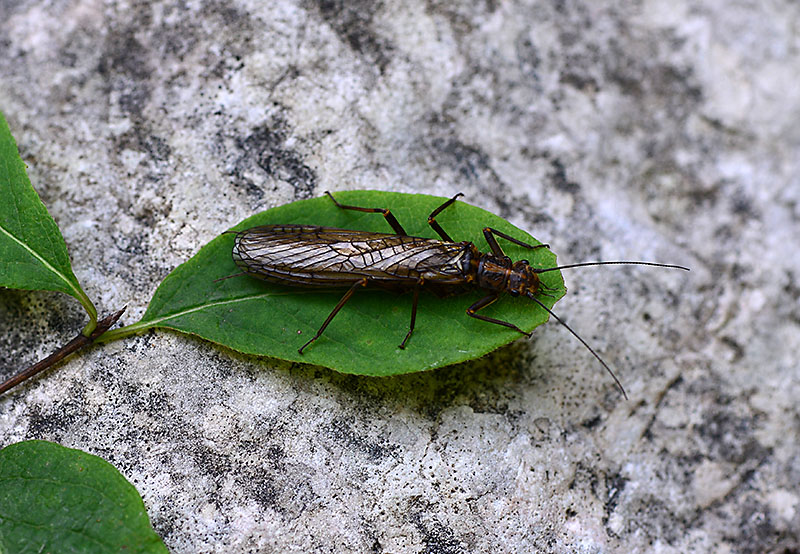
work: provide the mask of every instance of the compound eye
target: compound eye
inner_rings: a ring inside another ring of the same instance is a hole
[[[513,297],[518,297],[520,293],[519,292],[518,290],[514,289],[508,291],[508,294]]]

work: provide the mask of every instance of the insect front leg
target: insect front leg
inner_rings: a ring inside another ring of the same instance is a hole
[[[484,321],[504,326],[515,330],[530,338],[532,334],[522,330],[515,325],[511,323],[475,313],[478,311],[494,303],[500,295],[496,293],[492,293],[479,300],[470,306],[466,311],[468,316]]]
[[[396,234],[406,236],[408,235],[402,226],[389,209],[379,208],[367,208],[340,204],[332,195],[330,192],[326,191],[326,193],[338,208],[369,213],[381,213],[390,225]]]
[[[369,280],[366,277],[355,282],[351,287],[344,295],[328,316],[322,325],[313,337],[298,349],[299,354],[303,355],[303,350],[313,342],[318,339],[332,320],[341,309],[347,301],[351,298],[358,286],[366,286]]]
[[[496,239],[494,235],[496,235],[518,245],[529,249],[550,248],[549,244],[532,245],[514,238],[504,233],[489,227],[485,227],[482,232],[494,255],[500,257],[506,257],[502,249]]]
[[[439,236],[445,241],[450,242],[454,242],[452,238],[449,236],[435,219],[442,211],[454,203],[457,198],[464,195],[461,193],[457,193],[457,194],[445,202],[431,213],[428,218],[428,223]]]

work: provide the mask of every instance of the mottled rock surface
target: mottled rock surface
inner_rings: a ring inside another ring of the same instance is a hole
[[[0,445],[34,437],[102,455],[139,488],[157,531],[173,552],[787,552],[800,550],[800,246],[800,5],[795,3],[651,0],[642,2],[345,2],[331,1],[137,2],[86,0],[0,2],[0,107],[11,125],[34,185],[63,231],[79,279],[104,314],[128,304],[125,324],[137,321],[162,278],[218,233],[256,211],[327,191],[364,188],[449,195],[462,190],[468,201],[499,214],[551,245],[561,261],[640,259],[685,263],[691,274],[640,268],[596,268],[565,273],[570,292],[556,309],[613,365],[631,397],[625,402],[593,358],[556,323],[479,361],[424,374],[381,380],[344,376],[319,368],[243,356],[192,337],[158,331],[93,349],[0,399]],[[64,294],[1,290],[0,295],[0,379],[8,376],[71,338],[85,323],[80,306]]]

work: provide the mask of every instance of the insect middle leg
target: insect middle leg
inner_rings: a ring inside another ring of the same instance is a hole
[[[479,300],[470,306],[466,311],[468,316],[484,321],[504,326],[515,330],[530,338],[533,334],[524,331],[512,323],[493,318],[476,313],[478,311],[494,303],[500,295],[496,293],[492,293]]]
[[[397,235],[407,236],[407,234],[403,227],[389,209],[381,208],[367,208],[340,204],[332,195],[330,192],[326,191],[326,193],[338,208],[369,213],[381,213]]]
[[[313,342],[319,338],[326,328],[348,300],[350,299],[359,286],[366,286],[369,280],[370,279],[364,278],[355,282],[348,290],[333,309],[315,335],[302,346],[298,350],[299,354],[303,355],[303,350]]]

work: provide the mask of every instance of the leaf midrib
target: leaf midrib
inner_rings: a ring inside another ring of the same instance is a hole
[[[275,296],[285,295],[291,293],[275,292],[262,293],[240,297],[238,298],[206,303],[202,304],[176,312],[154,319],[143,319],[138,322],[115,330],[109,331],[97,340],[97,342],[104,342],[132,334],[139,331],[159,326],[167,321],[206,309],[215,307],[235,304],[246,301]]]
[[[70,279],[57,269],[35,250],[31,248],[25,243],[20,240],[8,230],[0,224],[0,230],[7,236],[28,252],[43,265],[47,269],[59,277],[63,282],[67,284],[69,288],[78,298],[82,297],[82,291],[75,286]]]

